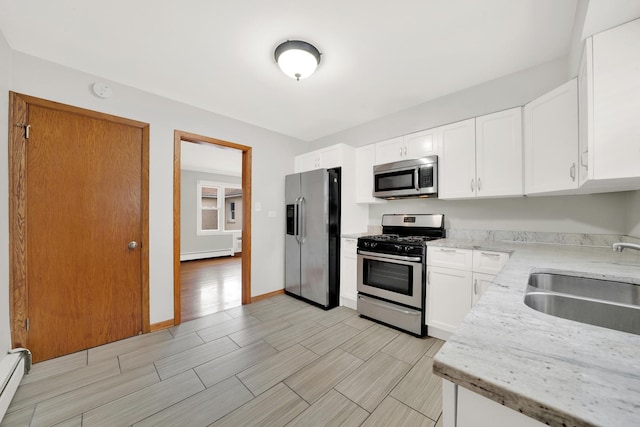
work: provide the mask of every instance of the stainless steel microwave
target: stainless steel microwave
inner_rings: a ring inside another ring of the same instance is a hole
[[[401,161],[374,166],[373,170],[374,178],[374,187],[373,196],[386,199],[417,197],[437,197],[438,189],[438,174],[437,165],[438,161],[437,156],[430,156],[428,157]]]

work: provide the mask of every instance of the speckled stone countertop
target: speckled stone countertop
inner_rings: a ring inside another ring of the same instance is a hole
[[[549,270],[584,273],[588,277],[620,279],[640,284],[640,252],[627,249],[620,253],[600,247],[442,239],[428,245],[512,252],[511,258],[494,282],[436,356],[433,371],[442,377],[542,422],[554,426],[640,426],[640,336],[567,320],[538,312],[526,306],[523,301],[529,274],[534,271]]]

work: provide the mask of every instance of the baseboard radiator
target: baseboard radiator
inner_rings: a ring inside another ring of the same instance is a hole
[[[200,259],[219,257],[226,256],[234,256],[234,248],[226,248],[224,249],[215,250],[209,251],[198,252],[182,253],[180,256],[180,261],[186,261]]]
[[[0,422],[1,422],[21,381],[24,374],[28,373],[31,368],[31,353],[26,349],[19,348],[12,350],[0,359]]]

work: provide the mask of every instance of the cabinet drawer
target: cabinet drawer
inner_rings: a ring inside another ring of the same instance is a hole
[[[473,271],[475,272],[491,274],[498,274],[503,267],[507,262],[510,254],[502,252],[485,251],[479,250],[473,250]]]
[[[427,265],[432,266],[450,268],[471,271],[472,265],[472,255],[473,251],[469,249],[462,249],[442,247],[428,247],[427,252]]]

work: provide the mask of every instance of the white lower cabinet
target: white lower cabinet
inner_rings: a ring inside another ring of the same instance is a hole
[[[475,305],[496,277],[496,275],[489,274],[479,273],[474,272],[472,278],[473,282],[472,299],[472,305]]]
[[[443,380],[443,427],[540,427],[546,425],[536,420],[458,385],[454,384],[447,380]]]
[[[340,305],[343,305],[356,310],[357,286],[357,239],[353,238],[342,238],[341,243],[340,283]]]
[[[427,250],[427,280],[426,323],[430,328],[429,335],[444,339],[448,339],[448,334],[454,332],[464,317],[477,302],[509,259],[509,253],[491,251],[429,246]]]
[[[472,273],[468,271],[437,267],[428,267],[427,274],[427,314],[426,321],[427,325],[449,332],[453,332],[471,308],[472,296]]]

